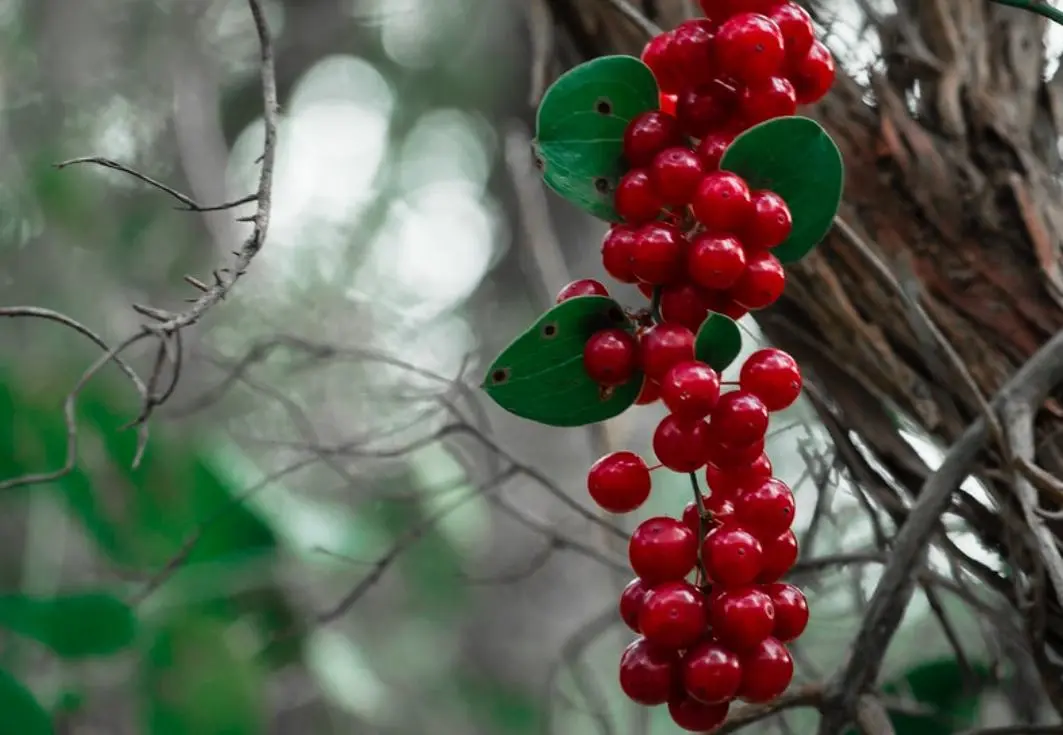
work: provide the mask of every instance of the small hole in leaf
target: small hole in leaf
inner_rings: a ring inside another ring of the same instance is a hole
[[[608,193],[610,189],[610,185],[609,180],[605,178],[599,177],[594,180],[594,185],[597,191],[601,193]]]
[[[606,98],[600,98],[596,103],[595,108],[596,112],[601,115],[606,116],[611,115],[613,108],[611,101]]]
[[[542,325],[541,332],[542,336],[547,339],[551,339],[557,336],[559,329],[556,322],[550,322]]]
[[[499,385],[507,381],[510,376],[510,368],[502,368],[496,370],[491,373],[491,381],[493,385]]]
[[[545,170],[546,166],[545,160],[537,153],[533,155],[533,160],[535,168],[541,172]]]
[[[599,400],[604,402],[612,398],[615,393],[615,387],[611,386],[599,386]]]

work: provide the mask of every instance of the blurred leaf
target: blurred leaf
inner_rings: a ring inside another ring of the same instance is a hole
[[[620,218],[613,205],[613,193],[627,166],[623,158],[623,136],[629,121],[643,112],[657,108],[659,99],[656,81],[648,67],[635,57],[618,55],[601,57],[579,65],[560,76],[546,92],[538,109],[535,146],[545,181],[553,190],[577,206],[602,219],[617,222]]]
[[[904,673],[903,681],[888,682],[882,687],[885,694],[908,695],[918,703],[926,706],[937,715],[913,715],[905,713],[891,712],[890,717],[897,732],[906,735],[945,735],[967,731],[978,724],[981,697],[990,672],[984,664],[979,663],[971,664],[976,678],[975,686],[969,690],[965,688],[963,670],[955,659],[947,658],[921,664]]]
[[[32,693],[28,690],[9,672],[0,667],[0,721],[0,732],[13,735],[53,735],[54,729],[49,715],[41,706]]]
[[[112,655],[125,649],[134,642],[137,632],[137,619],[135,613],[124,601],[105,593],[90,592],[48,597],[35,597],[19,594],[0,594],[0,626],[20,635],[37,641],[64,658],[81,658]]]
[[[793,220],[793,229],[787,240],[771,252],[783,263],[791,263],[801,259],[825,237],[831,226],[840,203],[844,180],[844,166],[840,152],[829,134],[815,121],[804,117],[794,116],[773,119],[755,126],[738,136],[723,155],[720,168],[740,174],[752,188],[770,190],[780,195],[788,204]]]
[[[539,700],[496,679],[490,679],[477,675],[460,675],[457,685],[470,711],[485,727],[484,729],[498,735],[530,735],[541,732],[544,714]]]
[[[742,337],[740,329],[735,321],[722,314],[712,313],[702,324],[697,333],[695,343],[695,355],[696,359],[709,365],[718,372],[722,372],[731,365],[741,352],[742,344]]]
[[[488,370],[483,386],[488,395],[503,408],[516,415],[544,424],[556,426],[580,426],[614,417],[633,404],[642,387],[642,374],[636,374],[628,383],[606,392],[588,377],[583,366],[583,352],[586,341],[597,331],[608,328],[620,328],[633,332],[633,325],[615,300],[599,296],[584,296],[568,300],[550,309],[501,353]]]

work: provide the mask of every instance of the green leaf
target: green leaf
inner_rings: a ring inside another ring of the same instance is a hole
[[[603,296],[584,296],[568,300],[548,310],[526,331],[518,337],[497,357],[488,370],[483,386],[488,395],[505,410],[521,417],[552,426],[578,426],[605,420],[620,414],[635,402],[644,378],[639,372],[625,385],[604,391],[585,374],[582,359],[584,344],[595,332],[607,328],[621,328],[633,332],[634,326],[616,301]]]
[[[134,642],[137,631],[137,618],[129,605],[114,596],[103,593],[79,593],[53,597],[35,597],[19,594],[0,594],[0,627],[43,644],[62,657],[72,659],[110,655],[125,649]]]
[[[740,329],[735,321],[722,314],[712,313],[703,323],[695,338],[695,355],[696,359],[709,365],[721,373],[730,366],[740,353],[742,345],[742,337]]]
[[[546,92],[538,110],[535,150],[547,186],[572,203],[599,218],[610,221],[620,221],[613,204],[613,194],[626,165],[623,159],[623,134],[630,120],[644,112],[659,107],[659,93],[655,79],[648,67],[635,57],[616,55],[601,57],[577,66],[561,76]]]
[[[54,730],[50,716],[38,702],[32,693],[27,689],[8,671],[0,668],[0,713],[2,713],[2,724],[0,730],[5,733],[16,733],[20,735],[52,735]]]
[[[721,168],[742,175],[752,188],[772,190],[787,202],[793,218],[793,229],[788,239],[771,252],[784,264],[799,261],[827,235],[840,203],[844,180],[844,165],[838,148],[827,132],[815,121],[805,117],[794,116],[773,119],[753,127],[736,138],[721,159]]]

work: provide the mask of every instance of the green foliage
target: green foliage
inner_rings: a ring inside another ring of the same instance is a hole
[[[626,167],[622,153],[624,131],[632,118],[659,105],[659,93],[655,78],[649,68],[635,57],[618,55],[601,57],[582,64],[563,74],[546,92],[538,110],[535,148],[547,185],[570,202],[597,217],[609,221],[619,221],[613,202],[613,193]]]
[[[488,395],[503,408],[514,414],[543,424],[567,427],[584,425],[615,417],[632,405],[641,389],[643,377],[639,372],[627,383],[614,389],[604,390],[590,379],[584,370],[582,358],[585,342],[596,332],[605,328],[621,328],[631,332],[635,327],[618,303],[608,297],[584,296],[568,300],[548,310],[526,331],[512,342],[489,367],[483,386]]]
[[[844,166],[840,152],[828,133],[816,122],[808,118],[794,116],[773,119],[755,126],[738,136],[725,153],[721,161],[721,168],[741,175],[752,188],[768,189],[778,194],[788,203],[793,219],[793,229],[789,238],[772,252],[784,264],[800,260],[827,235],[840,203],[844,180]]]
[[[135,642],[138,628],[136,615],[127,603],[109,594],[101,592],[88,592],[49,597],[34,597],[17,593],[0,595],[0,627],[39,642],[63,658],[76,659],[111,655],[126,649]]]
[[[696,359],[709,365],[718,372],[722,372],[733,363],[740,353],[742,345],[741,331],[736,322],[723,314],[711,313],[699,329],[695,341],[695,355]]]
[[[38,702],[32,693],[7,671],[0,667],[0,732],[22,735],[52,735],[54,730],[50,716]]]

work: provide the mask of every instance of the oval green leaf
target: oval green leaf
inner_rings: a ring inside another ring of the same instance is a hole
[[[129,647],[135,640],[137,629],[136,615],[129,605],[116,597],[103,593],[79,593],[47,598],[16,594],[0,594],[0,627],[27,638],[34,639],[63,658],[74,659],[111,655]]]
[[[29,690],[8,671],[0,668],[0,712],[2,712],[3,722],[0,731],[25,735],[53,735],[54,729],[51,718]]]
[[[822,240],[830,229],[841,200],[844,181],[844,166],[840,152],[830,135],[815,121],[805,117],[794,116],[773,119],[753,127],[737,137],[724,154],[720,168],[739,174],[754,188],[774,191],[788,203],[793,219],[793,229],[788,239],[771,252],[784,264],[799,261]]]
[[[630,120],[643,112],[659,108],[659,94],[656,80],[647,66],[633,56],[616,55],[597,58],[573,68],[564,74],[547,90],[538,109],[535,151],[546,185],[570,202],[599,218],[609,221],[620,221],[612,201],[619,178],[627,168],[623,160],[623,134]]]
[[[642,386],[643,376],[637,373],[627,384],[604,391],[585,374],[582,359],[584,344],[595,332],[607,328],[619,328],[633,332],[634,326],[616,301],[603,296],[584,296],[568,300],[548,310],[527,330],[513,341],[496,359],[489,368],[482,387],[499,406],[518,416],[547,425],[565,427],[580,426],[605,420],[620,414],[633,404]]]
[[[741,331],[736,322],[723,314],[713,313],[703,322],[695,338],[695,355],[696,359],[709,365],[718,372],[722,372],[733,363],[740,353],[742,345]]]

